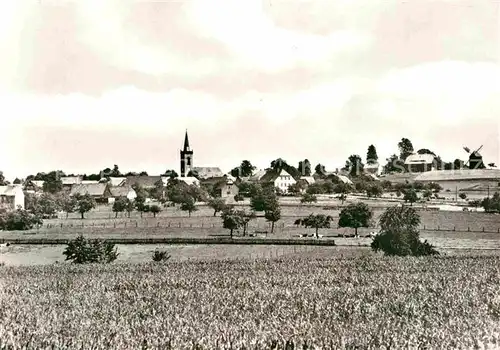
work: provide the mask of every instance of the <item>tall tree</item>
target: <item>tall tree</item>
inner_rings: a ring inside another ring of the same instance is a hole
[[[358,176],[362,174],[364,169],[364,165],[360,156],[358,155],[351,155],[346,162],[346,164],[344,168],[344,170],[348,171],[350,175],[354,177]]]
[[[321,164],[317,164],[315,168],[315,173],[318,175],[322,176],[326,176],[326,170],[325,166]]]
[[[110,173],[110,176],[113,177],[120,177],[121,175],[121,173],[120,173],[118,165],[115,164],[113,168]]]
[[[368,147],[368,148],[366,160],[368,165],[377,164],[378,162],[378,155],[375,147],[373,144]]]
[[[208,206],[212,208],[214,211],[214,217],[216,216],[218,212],[220,212],[224,210],[226,206],[225,200],[221,198],[213,198],[208,201]]]
[[[412,143],[409,139],[405,138],[402,138],[400,142],[398,144],[398,148],[400,152],[400,160],[401,158],[404,162],[409,155],[413,154],[414,150]]]
[[[235,177],[247,177],[251,176],[256,168],[249,160],[243,160],[240,165],[240,166],[235,168],[231,171],[231,175]]]
[[[270,201],[266,204],[265,217],[267,221],[271,222],[271,233],[275,232],[274,231],[275,222],[279,221],[281,218],[281,211],[279,203],[276,198],[275,200]]]
[[[166,170],[164,174],[163,175],[168,177],[171,178],[176,178],[178,177],[178,173],[174,170],[170,169],[171,170]]]
[[[299,171],[302,176],[311,176],[311,164],[309,160],[307,159],[304,160],[299,162],[297,170]]]
[[[52,171],[47,174],[41,179],[39,179],[44,181],[43,186],[43,191],[46,192],[52,193],[56,193],[62,190],[63,186],[62,182],[60,178],[62,176],[65,174],[59,171]]]
[[[385,174],[389,174],[395,172],[403,172],[405,171],[404,162],[395,154],[392,155],[392,156],[386,159],[387,162],[383,169],[383,173]]]
[[[128,201],[126,197],[118,197],[113,204],[112,210],[115,212],[115,218],[117,218],[118,214],[119,213],[125,211],[126,207],[127,207]]]
[[[76,210],[81,214],[81,218],[84,219],[84,214],[94,208],[95,208],[96,204],[95,200],[94,199],[91,195],[87,194],[83,195],[76,195],[75,197],[77,201]]]

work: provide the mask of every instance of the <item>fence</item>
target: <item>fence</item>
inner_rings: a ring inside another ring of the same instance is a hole
[[[224,229],[221,223],[187,223],[172,221],[157,221],[156,223],[145,220],[144,221],[114,222],[109,222],[97,223],[93,222],[83,223],[49,223],[37,226],[36,230],[45,229],[72,229],[95,228],[107,228],[111,229],[128,228],[163,228],[206,229]],[[454,226],[452,227],[445,227],[441,226],[431,227],[424,225],[419,230],[428,231],[466,232],[477,233],[500,233],[500,227],[494,228],[478,227],[472,229],[469,225],[467,228]],[[247,229],[260,230],[271,230],[271,223],[265,224],[249,224]],[[299,227],[285,223],[275,223],[275,230],[294,229]],[[370,227],[361,229],[370,230],[378,230],[378,227]],[[340,227],[331,227],[334,229],[340,229]]]

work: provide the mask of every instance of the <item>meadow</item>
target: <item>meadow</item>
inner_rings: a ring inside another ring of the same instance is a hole
[[[477,257],[465,256],[426,258],[389,258],[374,254],[363,254],[358,256],[313,259],[309,257],[291,256],[274,259],[175,261],[160,263],[94,265],[78,266],[68,264],[22,267],[0,267],[0,319],[0,349],[14,348],[171,349],[197,349],[218,348],[227,349],[400,348],[454,349],[495,348],[500,347],[500,256]]]

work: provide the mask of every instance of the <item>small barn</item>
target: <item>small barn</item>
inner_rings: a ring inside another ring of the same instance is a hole
[[[0,186],[0,206],[6,206],[11,209],[16,209],[20,206],[23,210],[25,206],[25,196],[21,185],[7,185],[5,186]]]
[[[97,203],[108,203],[108,198],[113,197],[109,187],[107,183],[98,183],[96,184],[81,184],[73,186],[70,193],[71,196],[80,195],[84,195],[88,194],[94,198]]]

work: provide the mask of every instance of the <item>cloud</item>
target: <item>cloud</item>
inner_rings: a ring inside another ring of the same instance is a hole
[[[189,12],[193,26],[207,37],[212,37],[224,43],[241,62],[243,66],[247,65],[267,71],[277,71],[289,68],[301,63],[324,63],[325,59],[334,59],[335,54],[346,52],[361,52],[370,46],[370,37],[368,33],[354,30],[338,30],[323,36],[291,31],[277,27],[273,22],[264,12],[263,3],[258,1],[240,1],[220,0],[208,2],[201,0],[194,0],[189,2]]]

